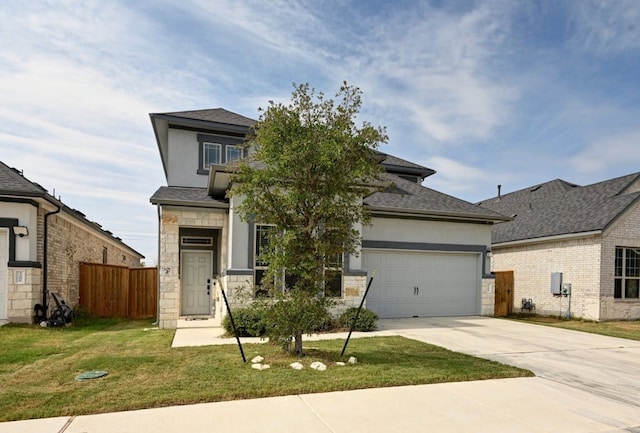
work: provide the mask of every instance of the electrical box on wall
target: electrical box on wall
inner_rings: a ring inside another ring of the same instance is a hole
[[[556,295],[561,295],[562,293],[562,275],[564,275],[560,272],[556,272],[551,274],[551,294]]]

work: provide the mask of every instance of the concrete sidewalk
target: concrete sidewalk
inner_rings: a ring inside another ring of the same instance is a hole
[[[623,404],[541,378],[518,378],[363,390],[278,397],[162,408],[95,415],[0,423],[0,433],[139,433],[206,432],[269,433],[356,433],[423,432],[530,433],[554,432],[571,433],[627,433],[640,431],[640,411]]]
[[[353,336],[400,335],[533,370],[537,377],[385,388],[201,404],[95,415],[0,423],[0,433],[74,433],[139,432],[169,433],[191,431],[231,431],[240,433],[259,432],[357,433],[433,431],[438,432],[513,432],[640,433],[640,342],[491,318],[468,317],[388,320],[379,321],[381,331]],[[236,344],[234,339],[220,338],[220,329],[203,322],[183,324],[174,337],[173,346],[225,344]],[[346,338],[346,334],[316,336],[312,338]]]

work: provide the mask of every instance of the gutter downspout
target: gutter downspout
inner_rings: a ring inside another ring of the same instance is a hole
[[[156,321],[152,324],[155,326],[159,326],[160,322],[159,318],[160,312],[160,265],[161,243],[160,241],[161,237],[161,217],[160,204],[157,205],[158,225],[158,246],[156,264],[158,270],[157,277],[158,275],[157,282],[157,302]]]
[[[47,213],[44,217],[44,238],[43,277],[42,302],[45,313],[48,309],[48,303],[47,305],[48,297],[48,232],[48,218],[51,216],[60,212],[62,207],[57,205],[57,210]]]

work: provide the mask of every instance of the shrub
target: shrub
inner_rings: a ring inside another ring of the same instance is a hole
[[[239,336],[244,337],[257,337],[265,335],[266,329],[265,324],[262,319],[262,316],[259,310],[251,306],[237,308],[232,311],[233,317]],[[226,315],[223,319],[222,324],[228,335],[235,335],[234,332],[229,315]]]
[[[354,331],[368,332],[376,330],[378,317],[376,313],[370,310],[363,308],[360,312],[354,327]],[[358,309],[354,307],[350,307],[339,317],[339,323],[341,327],[350,328],[354,319],[356,316]]]

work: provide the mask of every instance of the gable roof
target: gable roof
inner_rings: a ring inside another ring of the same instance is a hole
[[[640,172],[584,186],[580,186],[558,179],[479,202],[482,206],[513,217],[512,221],[495,225],[492,229],[492,243],[497,244],[552,236],[584,233],[604,230],[632,205],[640,200]]]
[[[217,199],[209,196],[207,188],[191,187],[161,186],[150,198],[150,202],[155,205],[193,206],[198,207],[225,208],[229,208],[228,200],[224,199]]]
[[[22,173],[16,169],[8,166],[0,161],[0,195],[37,197],[42,197],[46,194],[46,190],[38,184],[34,183],[23,177]]]
[[[69,207],[48,193],[47,190],[38,184],[27,179],[21,172],[14,168],[8,166],[0,160],[0,196],[19,197],[26,197],[36,199],[40,199],[50,203],[56,207],[60,207],[63,212],[71,216],[93,230],[98,232],[124,247],[140,257],[144,259],[144,256],[123,242],[121,238],[113,235],[110,231],[102,229],[100,225],[87,219],[83,213],[75,209]]]
[[[211,122],[222,124],[243,126],[250,127],[256,123],[256,120],[249,118],[222,108],[215,108],[213,109],[208,109],[184,111],[177,112],[161,113],[163,115],[169,117],[169,116],[178,118]]]
[[[374,212],[383,212],[425,215],[459,219],[479,220],[489,222],[504,221],[510,219],[497,212],[445,194],[404,179],[390,173],[383,174],[383,180],[392,184],[386,190],[372,194],[364,199],[364,204]]]

